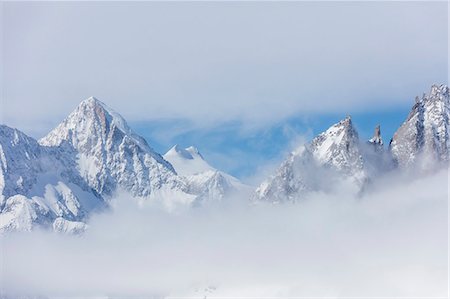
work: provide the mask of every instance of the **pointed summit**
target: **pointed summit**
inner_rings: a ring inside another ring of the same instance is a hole
[[[88,102],[99,103],[103,104],[102,102],[98,100],[95,96],[90,96],[90,97],[83,101],[81,102]]]
[[[115,130],[134,139],[137,144],[144,149],[148,149],[149,147],[146,141],[131,130],[126,121],[121,115],[96,98],[91,96],[87,99],[82,101],[69,116],[45,137],[39,141],[42,145],[51,146],[59,146],[63,140],[73,139],[70,141],[75,145],[82,142],[86,139],[100,137],[105,141],[108,134]]]
[[[324,132],[320,134],[312,140],[310,147],[314,155],[320,162],[325,164],[329,163],[338,165],[343,163],[340,161],[350,161],[345,157],[356,149],[359,141],[358,134],[352,124],[351,117],[349,116],[332,126]]]
[[[100,194],[111,195],[118,186],[138,196],[147,196],[155,189],[161,188],[166,182],[171,181],[175,173],[174,168],[149,146],[145,139],[133,132],[122,116],[94,97],[90,97],[79,104],[73,112],[46,136],[38,141],[43,146],[68,146],[72,151],[82,177],[86,179],[90,186]]]
[[[107,105],[96,98],[97,97],[92,96],[80,102],[78,106],[77,106],[75,110],[80,109],[98,109],[102,110],[107,113],[109,113],[106,111],[113,110],[107,106]]]
[[[360,187],[364,184],[367,176],[360,148],[358,135],[352,124],[351,117],[349,116],[332,126],[324,132],[315,137],[309,144],[301,146],[296,150],[283,162],[274,175],[264,182],[257,188],[255,198],[261,200],[265,200],[277,202],[288,201],[294,201],[301,198],[307,193],[313,191],[323,191],[329,189],[332,181],[336,178],[344,180],[350,179]],[[328,177],[330,182],[324,183],[324,177]]]
[[[381,136],[381,132],[380,125],[377,125],[374,130],[374,134],[373,136],[369,141],[370,143],[379,145],[383,145],[383,141]]]
[[[184,159],[188,159],[190,160],[194,159],[194,158],[188,150],[186,149],[181,148],[178,144],[176,144],[163,156],[166,157],[174,157],[178,156]],[[166,159],[167,161],[167,158]]]

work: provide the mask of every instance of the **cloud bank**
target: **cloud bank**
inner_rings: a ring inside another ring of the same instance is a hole
[[[0,286],[10,294],[38,294],[52,296],[235,296],[288,296],[427,297],[447,295],[448,269],[448,170],[432,175],[412,180],[396,176],[377,181],[375,190],[360,198],[353,197],[344,187],[333,194],[313,194],[306,200],[294,205],[249,205],[246,198],[233,198],[216,205],[167,213],[156,204],[137,204],[129,198],[119,197],[114,200],[112,211],[92,217],[88,232],[81,236],[68,236],[39,231],[29,234],[14,234],[2,237],[2,264]]]
[[[387,108],[410,104],[416,95],[428,90],[432,82],[448,82],[447,2],[405,2],[213,2],[136,2],[132,3],[42,2],[4,2],[2,16],[3,38],[3,90],[0,114],[1,122],[15,126],[36,137],[41,137],[82,100],[92,95],[109,104],[131,121],[162,119],[181,119],[205,126],[238,119],[253,125],[268,125],[299,113],[353,113],[360,110]]]

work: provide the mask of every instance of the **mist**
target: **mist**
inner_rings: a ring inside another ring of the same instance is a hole
[[[371,191],[359,198],[344,187],[335,190],[333,194],[315,193],[295,204],[252,204],[242,194],[218,203],[196,208],[179,208],[169,212],[157,202],[138,202],[124,195],[119,195],[112,200],[112,208],[108,212],[92,216],[88,230],[82,235],[66,235],[40,230],[29,233],[13,233],[1,237],[2,261],[0,284],[3,294],[38,295],[53,297],[136,296],[205,296],[212,297],[275,296],[386,297],[390,296],[417,297],[447,296],[448,267],[448,170],[413,179],[399,178],[395,175],[376,181]]]

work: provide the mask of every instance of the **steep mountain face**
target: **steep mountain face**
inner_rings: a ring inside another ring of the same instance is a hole
[[[303,195],[315,190],[320,190],[322,180],[319,179],[321,174],[325,173],[318,162],[314,157],[308,146],[302,146],[293,151],[289,156],[281,165],[277,170],[275,174],[265,181],[257,188],[253,199],[273,202],[277,203],[284,202],[293,202],[300,198]]]
[[[352,178],[359,183],[363,183],[366,178],[366,175],[364,171],[363,159],[361,154],[358,134],[354,128],[350,116],[332,126],[326,131],[314,138],[309,147],[314,157],[318,161],[319,165],[334,169],[348,177]]]
[[[0,203],[0,208],[4,205],[4,199],[16,194],[22,194],[27,193],[36,182],[37,173],[42,171],[42,166],[35,161],[40,159],[42,155],[41,149],[38,143],[33,139],[27,136],[21,132],[0,124],[0,190],[1,194]]]
[[[58,218],[63,219],[69,225],[74,222],[81,222],[86,221],[89,212],[106,207],[103,199],[87,185],[74,169],[70,160],[66,156],[66,152],[40,146],[34,139],[15,129],[0,124],[0,209],[1,213],[0,232],[12,230],[31,230],[37,225],[51,225]],[[61,230],[71,229],[60,227]]]
[[[150,147],[144,139],[133,132],[122,117],[97,99],[92,97],[82,102],[60,125],[39,141],[42,146],[65,148],[73,153],[76,165],[80,174],[90,187],[103,196],[109,196],[119,189],[126,191],[137,197],[147,197],[161,189],[169,189],[183,192],[186,188],[182,180],[178,178],[172,166]]]
[[[1,220],[0,231],[21,230],[31,230],[38,226],[51,226],[58,231],[80,232],[86,228],[85,222],[93,211],[107,207],[110,196],[117,191],[124,191],[141,198],[168,197],[167,205],[192,203],[196,198],[196,194],[188,194],[189,188],[184,180],[178,176],[170,163],[165,160],[149,146],[145,140],[133,132],[122,117],[95,98],[89,98],[81,103],[61,124],[38,142],[17,130],[4,126],[0,126],[0,202]]]
[[[299,147],[298,149],[291,153],[287,160],[282,163],[276,174],[261,184],[256,191],[255,199],[275,202],[294,201],[300,198],[305,194],[312,191],[327,190],[334,184],[333,182],[341,180],[350,180],[360,186],[366,182],[367,176],[361,151],[358,135],[352,124],[351,118],[347,117],[316,137],[307,145]]]
[[[414,105],[406,120],[395,133],[390,144],[390,150],[396,162],[400,168],[410,168],[429,169],[433,168],[435,164],[449,161],[450,138],[449,139],[450,115],[449,88],[445,85],[433,85],[431,91],[427,96],[425,93],[421,99],[417,97]]]
[[[164,159],[170,162],[174,167],[176,171],[183,179],[187,184],[189,192],[197,195],[196,202],[198,204],[208,201],[222,200],[225,196],[238,191],[245,191],[249,189],[249,187],[243,184],[236,178],[223,172],[219,171],[210,165],[204,159],[198,150],[198,149],[192,146],[184,149],[177,145],[175,145],[164,155]]]

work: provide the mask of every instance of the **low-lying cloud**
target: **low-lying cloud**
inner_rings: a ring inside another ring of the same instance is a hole
[[[13,234],[2,237],[2,264],[0,285],[5,293],[12,294],[37,294],[49,296],[234,296],[358,296],[371,297],[380,296],[427,297],[447,295],[448,213],[448,174],[446,170],[436,174],[409,181],[391,178],[378,181],[374,191],[358,198],[343,190],[330,194],[312,194],[308,199],[296,204],[273,205],[267,204],[250,205],[246,199],[237,197],[218,204],[197,208],[176,210],[169,213],[155,204],[139,204],[128,198],[121,197],[114,200],[111,211],[91,217],[89,230],[82,236],[72,236],[40,231],[24,234]]]

